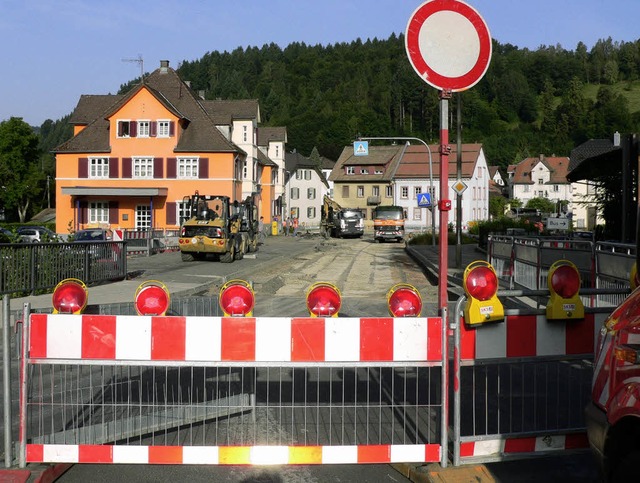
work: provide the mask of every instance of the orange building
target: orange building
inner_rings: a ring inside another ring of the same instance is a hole
[[[178,229],[184,213],[185,199],[198,191],[202,194],[227,195],[233,200],[243,200],[243,184],[247,182],[247,162],[256,167],[248,174],[258,190],[251,193],[258,204],[260,214],[267,218],[272,215],[274,188],[270,183],[278,165],[259,150],[249,153],[233,142],[233,123],[221,130],[212,110],[213,102],[198,97],[166,62],[162,61],[161,66],[125,95],[83,95],[71,117],[75,135],[56,149],[56,232],[61,233],[97,226],[137,230],[158,229]],[[258,130],[257,117],[253,121],[254,130]],[[284,134],[282,144],[286,141],[286,130],[280,128]]]

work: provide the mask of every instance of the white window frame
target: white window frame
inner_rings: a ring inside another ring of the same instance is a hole
[[[144,138],[146,138],[150,137],[150,129],[151,121],[149,120],[138,120],[137,123],[137,137]]]
[[[243,142],[245,142],[245,144],[248,140],[248,130],[246,125],[244,125],[243,128]]]
[[[304,170],[304,179],[307,180],[311,180],[312,174],[311,170]]]
[[[296,170],[295,177],[297,180],[301,180],[303,175],[301,170]]]
[[[368,174],[368,169],[366,168],[361,168],[360,170],[360,174]]]
[[[308,188],[307,191],[307,199],[313,200],[316,199],[316,189],[314,188]]]
[[[353,166],[347,166],[346,169],[346,174],[349,175],[354,175],[355,173],[355,167]]]
[[[308,207],[307,210],[307,218],[310,219],[315,219],[316,217],[316,207]]]
[[[418,221],[422,219],[422,208],[416,207],[414,207],[413,210],[413,219],[414,221]]]
[[[148,205],[137,205],[135,209],[135,229],[139,231],[145,231],[151,229],[151,207]]]
[[[156,132],[156,137],[161,138],[169,138],[170,136],[170,120],[166,120],[163,119],[156,121],[157,125]]]
[[[109,224],[109,205],[108,201],[90,201],[88,204],[88,219],[89,223],[94,224]]]
[[[378,186],[373,186],[372,189],[372,196],[379,197],[380,195],[380,187]]]
[[[401,191],[400,198],[403,199],[408,199],[409,197],[409,187],[407,186],[401,186]]]
[[[294,198],[295,200],[299,199],[299,188],[297,187],[292,187],[290,191],[290,197],[293,201]]]
[[[188,210],[188,205],[189,203],[182,200],[176,202],[176,223],[179,227],[182,223],[182,219],[187,219],[191,216]]]
[[[393,186],[391,185],[387,185],[385,189],[385,197],[388,198],[393,198]]]
[[[199,175],[199,157],[179,157],[177,160],[177,179],[198,179]]]
[[[89,158],[89,178],[96,179],[105,179],[109,177],[109,158],[99,157],[101,158]]]
[[[130,124],[131,120],[129,119],[119,119],[117,120],[116,121],[116,137],[122,139],[126,138],[130,138]],[[127,133],[122,135],[120,135],[120,131],[119,127],[121,123],[126,123],[127,127]]]
[[[364,198],[365,194],[364,195],[365,191],[364,185],[358,185],[357,188],[357,198]]]
[[[418,186],[414,186],[414,199],[418,199],[418,195],[422,193],[422,188]]]
[[[154,175],[154,158],[147,156],[142,156],[138,157],[132,157],[132,179],[153,179]]]

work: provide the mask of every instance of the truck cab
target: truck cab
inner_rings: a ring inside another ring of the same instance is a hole
[[[335,236],[340,238],[349,237],[356,237],[361,238],[364,234],[364,218],[362,212],[356,209],[343,208],[334,214],[334,230]]]
[[[400,242],[404,239],[405,229],[405,220],[403,207],[397,206],[378,206],[374,211],[373,215],[374,219],[374,240],[381,242],[389,240],[393,240]]]

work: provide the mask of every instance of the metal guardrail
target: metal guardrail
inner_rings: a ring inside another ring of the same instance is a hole
[[[126,242],[99,241],[93,242],[18,244],[0,244],[0,294],[35,293],[55,287],[62,280],[68,278],[77,278],[88,284],[123,279],[126,275]]]
[[[630,285],[630,274],[636,255],[636,245],[605,242],[598,242],[561,238],[545,238],[493,235],[489,237],[488,260],[494,267],[499,278],[508,289],[521,289],[538,290],[547,288],[548,270],[555,261],[565,259],[574,263],[580,272],[583,288],[628,289]],[[618,294],[597,294],[595,300],[597,305],[616,306],[625,296]]]

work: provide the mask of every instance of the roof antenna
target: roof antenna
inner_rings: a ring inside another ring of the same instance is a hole
[[[142,83],[143,81],[144,69],[143,65],[144,63],[141,53],[140,55],[139,53],[137,58],[125,58],[120,60],[123,62],[127,62],[138,63],[140,68],[140,78]]]

